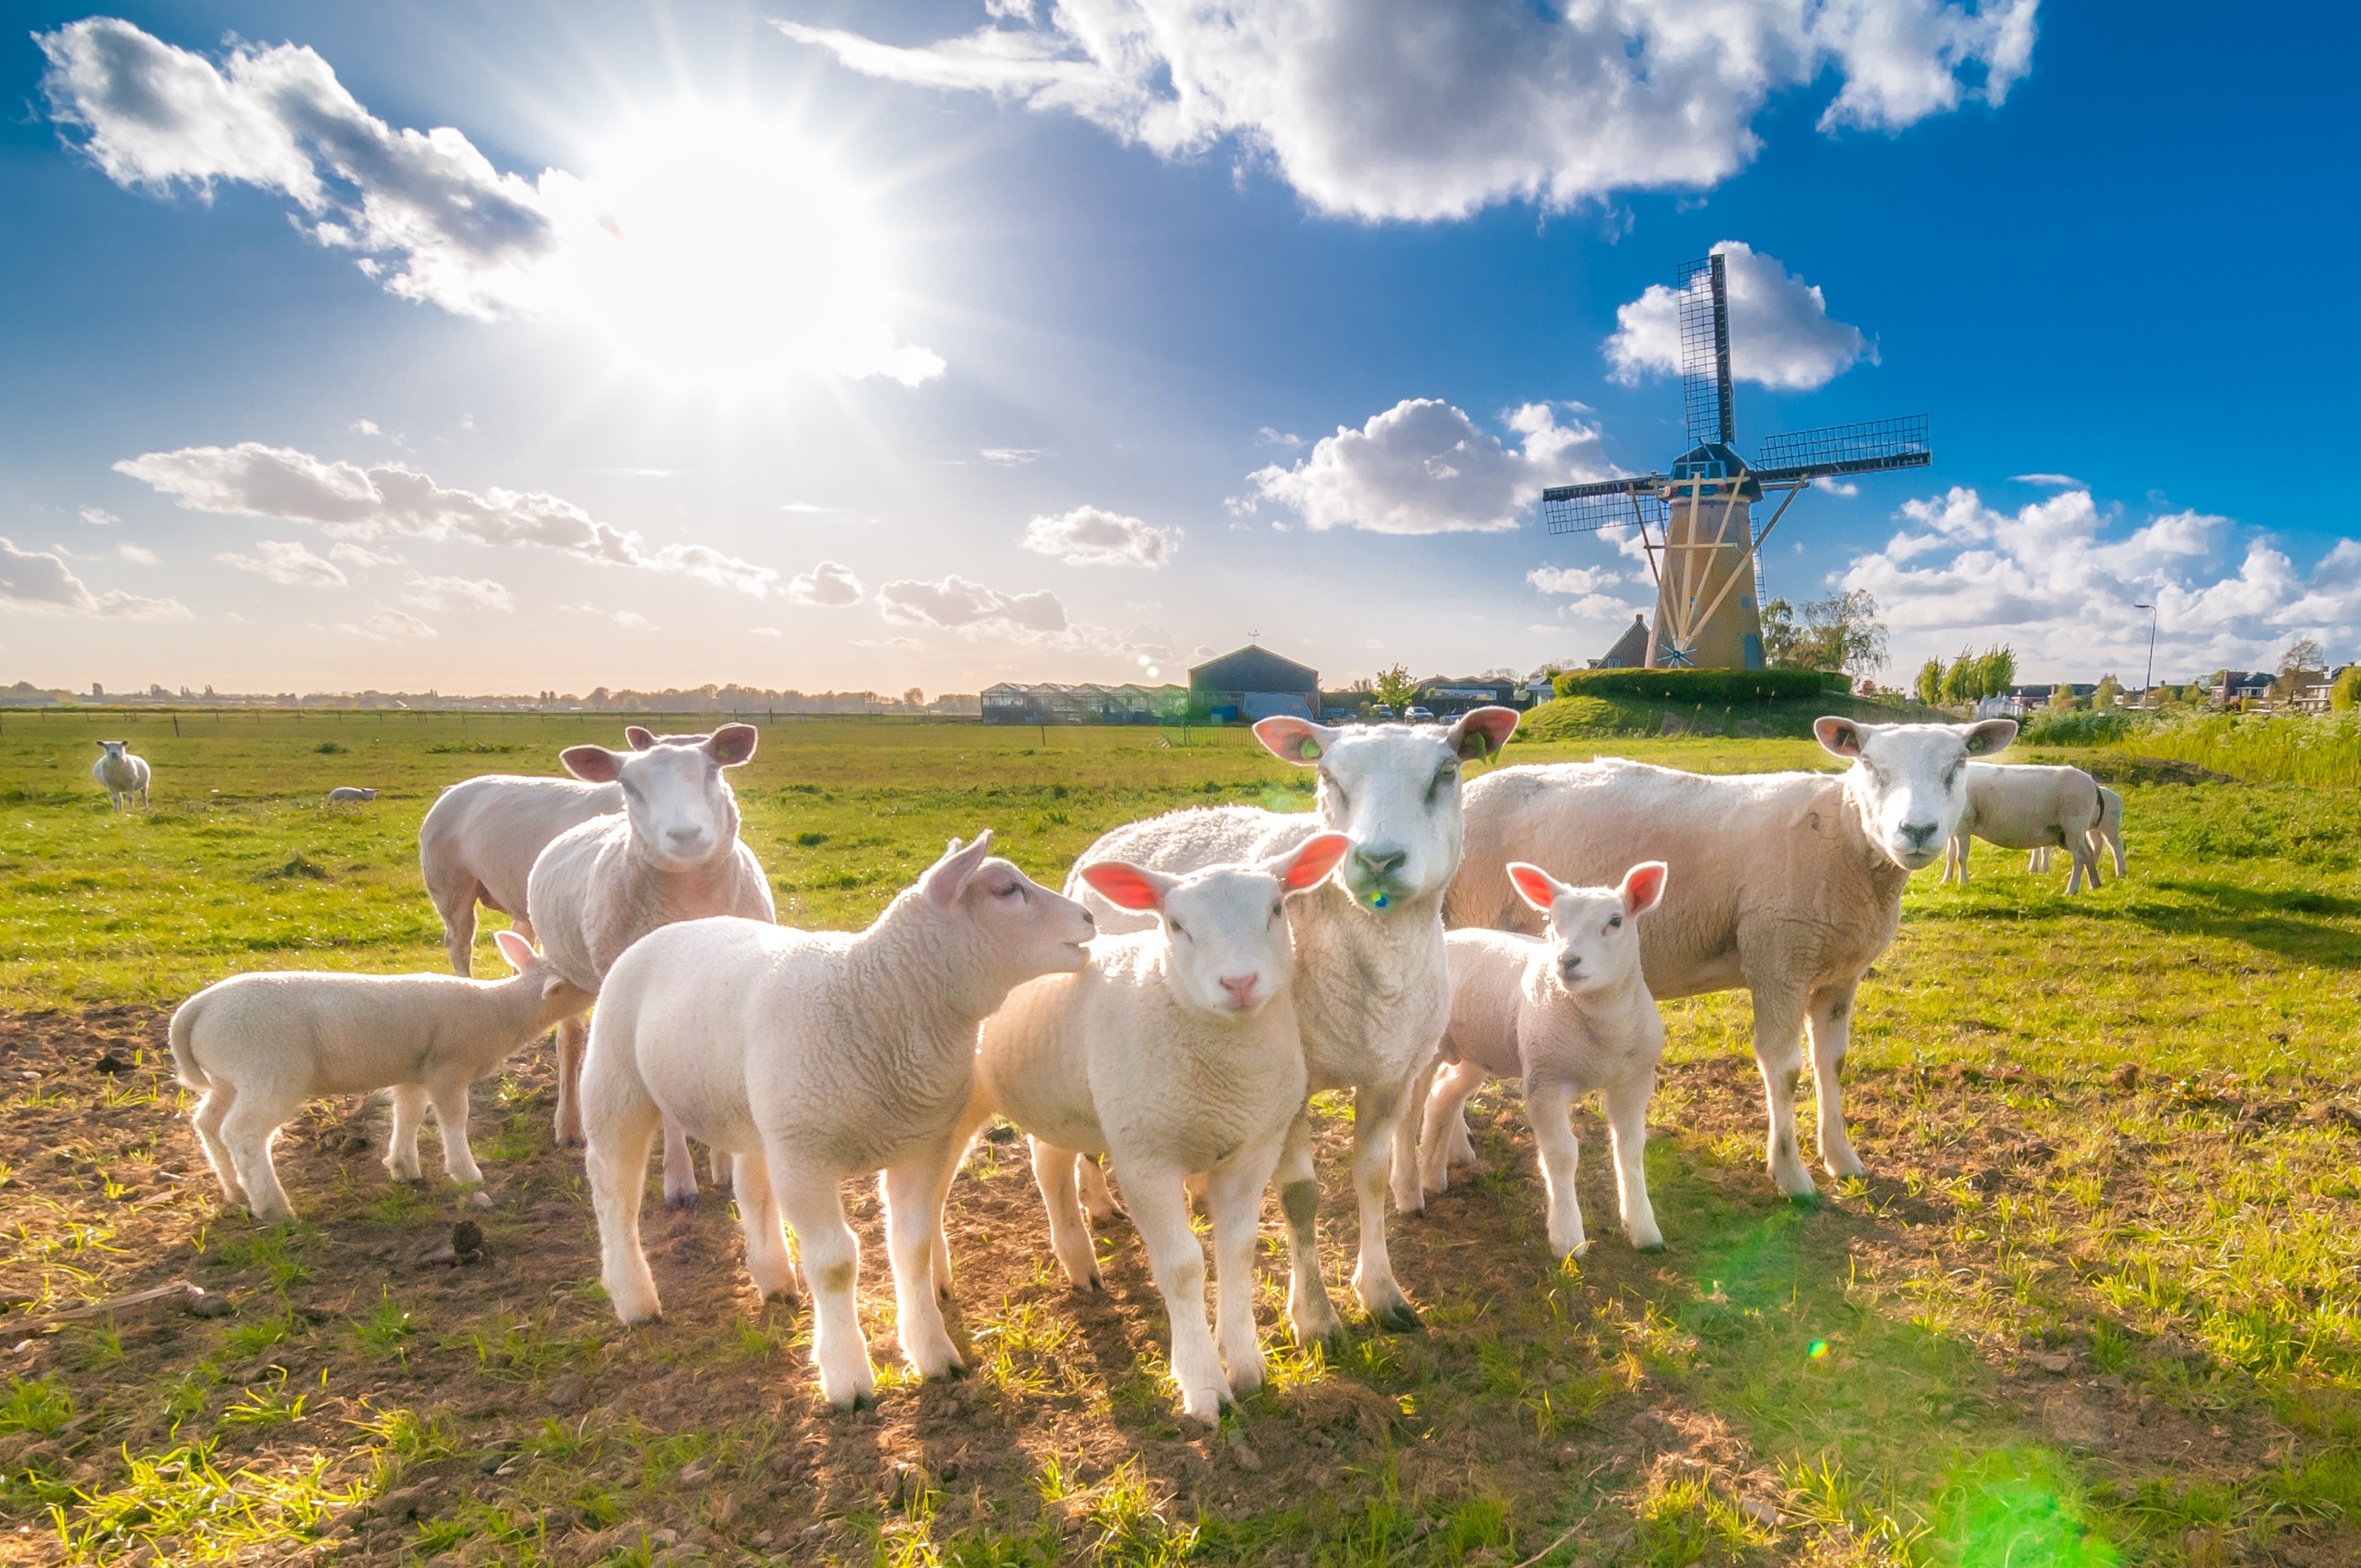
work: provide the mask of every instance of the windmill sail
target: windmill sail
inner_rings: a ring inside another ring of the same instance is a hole
[[[1927,466],[1931,461],[1927,416],[1920,414],[1820,428],[1769,437],[1763,443],[1753,471],[1759,482],[1774,483],[1822,476],[1880,471]]]
[[[1683,266],[1677,276],[1680,352],[1687,429],[1693,442],[1730,444],[1734,438],[1734,428],[1726,265],[1719,252]]]

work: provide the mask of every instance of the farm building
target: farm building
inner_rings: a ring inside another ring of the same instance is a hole
[[[1192,709],[1217,722],[1252,721],[1279,714],[1315,718],[1321,707],[1317,671],[1252,644],[1191,668],[1188,702]]]
[[[1190,695],[1185,688],[1170,685],[1158,686],[1001,683],[986,689],[981,697],[983,721],[989,723],[1032,725],[1148,724],[1184,717]]]
[[[1601,658],[1591,662],[1589,667],[1599,669],[1634,669],[1645,667],[1650,631],[1644,615],[1635,614],[1633,622]]]
[[[1531,698],[1525,683],[1512,677],[1436,677],[1421,684],[1414,700],[1439,718],[1455,717],[1485,705],[1522,708]]]

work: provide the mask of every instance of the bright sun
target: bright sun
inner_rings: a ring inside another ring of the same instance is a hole
[[[565,287],[571,313],[598,333],[626,364],[675,386],[724,392],[758,392],[806,375],[890,378],[911,385],[943,373],[939,356],[899,339],[891,326],[890,250],[864,196],[818,148],[785,123],[746,113],[686,111],[640,123],[599,149],[583,186],[578,240],[569,246]]]

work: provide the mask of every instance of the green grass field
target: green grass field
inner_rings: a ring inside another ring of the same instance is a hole
[[[1338,1358],[1279,1352],[1272,1383],[1211,1440],[1178,1429],[1162,1379],[1163,1313],[1123,1222],[1102,1227],[1111,1295],[1085,1301],[1059,1288],[1023,1158],[991,1154],[954,1190],[959,1333],[979,1374],[939,1387],[889,1375],[880,1411],[841,1419],[814,1408],[803,1314],[752,1301],[725,1203],[648,1222],[666,1321],[626,1333],[605,1310],[578,1165],[549,1147],[545,1051],[478,1090],[489,1209],[441,1184],[397,1188],[350,1135],[382,1132],[380,1106],[323,1105],[282,1137],[281,1168],[304,1223],[270,1230],[221,1211],[160,1060],[160,1012],[203,982],[251,967],[438,968],[440,931],[416,882],[415,826],[440,785],[482,771],[550,772],[561,745],[620,738],[612,718],[286,714],[27,717],[0,719],[0,1293],[16,1301],[0,1326],[181,1277],[230,1294],[237,1313],[215,1323],[150,1305],[14,1334],[0,1399],[0,1561],[608,1563],[1542,1564],[2324,1564],[2361,1562],[2361,799],[2291,784],[2209,782],[2114,751],[2072,754],[2125,791],[2131,876],[2076,900],[1987,846],[1966,889],[1914,883],[1900,939],[1862,990],[1849,1075],[1856,1139],[1873,1173],[1803,1209],[1779,1201],[1760,1169],[1761,1120],[1741,995],[1668,1003],[1670,1057],[1648,1158],[1668,1250],[1639,1257],[1614,1234],[1608,1161],[1584,1162],[1594,1248],[1576,1268],[1549,1266],[1530,1139],[1512,1099],[1478,1097],[1480,1176],[1394,1228],[1397,1268],[1429,1321],[1421,1335],[1358,1332]],[[791,924],[860,925],[956,835],[992,826],[1013,858],[1048,882],[1107,826],[1186,803],[1311,804],[1304,779],[1234,732],[1038,731],[822,719],[774,727],[738,781],[747,829]],[[1808,740],[1690,738],[1519,743],[1508,762],[1612,752],[1712,772],[1820,764]],[[130,737],[159,773],[153,810],[117,817],[87,775],[98,734]],[[874,1201],[862,1203],[863,1306],[882,1367],[895,1354]],[[457,1269],[415,1260],[457,1218],[481,1223],[486,1262]],[[1340,1303],[1353,1224],[1333,1196],[1322,1214]],[[1280,1346],[1284,1277],[1268,1248],[1257,1311]],[[1332,1194],[1345,1109],[1323,1105],[1323,1177]],[[346,782],[386,791],[367,806],[321,801]]]

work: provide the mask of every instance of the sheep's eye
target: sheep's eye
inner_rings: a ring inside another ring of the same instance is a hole
[[[1013,883],[1003,886],[996,891],[996,896],[1004,898],[1014,896],[1023,896],[1023,885]]]
[[[1619,929],[1623,924],[1623,918],[1620,915],[1611,916],[1607,924],[1609,929]]]
[[[1167,923],[1170,934],[1176,937],[1186,937],[1187,933],[1184,927],[1177,919],[1173,919],[1168,916]]]
[[[1282,902],[1275,901],[1270,907],[1269,916],[1270,919],[1275,921],[1281,917],[1283,911]]]

